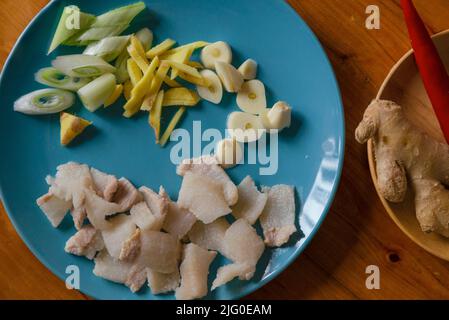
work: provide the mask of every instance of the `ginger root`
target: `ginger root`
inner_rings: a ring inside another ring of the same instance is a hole
[[[415,193],[415,206],[417,219],[424,232],[435,232],[449,238],[449,192],[446,188],[449,184],[449,146],[435,140],[423,133],[406,119],[401,107],[392,101],[380,100],[375,100],[368,107],[361,122],[357,128],[355,134],[356,140],[360,143],[366,143],[369,139],[373,140],[379,189],[382,196],[387,200],[394,203],[399,203],[404,200],[407,190],[408,180]]]

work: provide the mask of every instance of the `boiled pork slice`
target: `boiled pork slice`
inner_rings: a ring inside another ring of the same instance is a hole
[[[159,294],[166,293],[174,291],[179,286],[180,280],[180,274],[178,268],[172,273],[167,274],[154,271],[147,267],[147,274],[148,284],[151,290],[152,294]]]
[[[72,208],[70,212],[71,215],[76,229],[79,230],[81,229],[87,216],[86,210],[84,206],[83,204],[83,206],[76,208]]]
[[[119,212],[125,212],[130,210],[134,204],[138,203],[138,202],[142,201],[142,197],[140,193],[134,186],[130,181],[124,178],[120,178],[118,181],[118,186],[116,191],[112,199],[112,202],[117,203],[120,207]]]
[[[166,192],[162,187],[159,194],[166,199],[168,203],[168,209],[166,217],[162,228],[169,233],[178,238],[181,239],[188,233],[197,220],[194,214],[193,214],[188,210],[180,207],[177,203],[172,201]]]
[[[84,256],[89,259],[92,260],[97,252],[101,251],[104,247],[104,243],[100,231],[97,230],[91,225],[84,226],[78,231],[67,241],[65,247],[65,251],[72,254],[80,256]]]
[[[238,200],[238,192],[237,188],[225,171],[218,163],[214,157],[204,157],[200,158],[185,160],[177,167],[177,174],[184,177],[188,173],[192,173],[200,176],[209,178],[211,180],[216,184],[220,186],[228,206],[234,205]]]
[[[188,234],[188,237],[191,242],[203,248],[204,249],[218,251],[224,256],[224,239],[226,231],[230,226],[225,218],[220,218],[209,224],[205,224],[200,221],[196,222],[195,224]]]
[[[84,206],[86,210],[87,216],[90,222],[96,229],[101,230],[107,229],[111,225],[106,219],[106,217],[119,213],[121,209],[119,205],[115,203],[109,202],[98,196],[94,191],[84,193],[86,194],[85,202]]]
[[[84,204],[85,190],[88,189],[93,189],[93,183],[89,167],[86,165],[73,162],[67,163],[57,167],[57,172],[55,178],[47,178],[47,182],[50,182],[50,187],[49,192],[55,195],[59,198],[66,201],[72,201],[74,208],[79,208]]]
[[[114,282],[124,284],[130,288],[132,292],[137,292],[143,286],[146,281],[146,270],[144,267],[128,262],[115,259],[108,254],[107,250],[103,250],[94,258],[95,266],[93,272],[95,275]]]
[[[232,212],[233,216],[237,219],[244,218],[252,225],[255,223],[261,214],[264,208],[268,198],[267,194],[259,192],[253,180],[249,175],[238,185],[238,201],[235,206],[232,207]]]
[[[159,230],[161,229],[164,221],[167,214],[168,208],[168,202],[166,198],[155,192],[151,189],[147,187],[143,186],[138,190],[141,192],[143,199],[146,203],[148,207],[156,219],[157,223],[157,227],[152,228]]]
[[[272,247],[277,247],[281,246],[287,242],[292,234],[297,231],[295,224],[295,204],[294,187],[285,185],[276,185],[270,188],[266,186],[262,189],[264,193],[268,194],[268,198],[267,203],[260,218],[261,225],[263,229],[265,241],[266,245]]]
[[[178,264],[181,252],[181,248],[179,240],[170,234],[157,231],[147,231],[141,231],[140,238],[141,244],[140,253],[135,262],[140,265],[150,268],[155,271],[167,274],[175,272],[178,267]]]
[[[236,263],[232,263],[234,264],[229,264],[219,268],[217,272],[217,276],[213,282],[211,290],[214,290],[219,287],[229,282],[235,278],[240,277],[245,278],[245,276],[253,272],[253,266],[248,264],[242,263],[243,264]]]
[[[119,259],[124,245],[126,241],[132,237],[136,229],[136,226],[133,220],[129,215],[120,214],[109,219],[109,223],[107,227],[101,231],[105,246],[108,251],[109,255],[116,259]]]
[[[224,239],[224,249],[226,256],[235,263],[244,264],[253,267],[245,274],[240,275],[240,280],[248,280],[253,277],[257,263],[264,251],[265,247],[263,240],[259,236],[254,228],[244,219],[239,219],[232,224],[226,231]]]
[[[231,210],[223,194],[221,186],[207,176],[197,174],[195,173],[189,172],[184,175],[177,202],[180,207],[188,210],[194,214],[196,218],[206,224],[210,223],[221,217],[231,213]]]
[[[47,193],[36,200],[37,204],[44,213],[54,228],[59,226],[65,216],[72,206],[72,201],[66,201],[50,193]]]
[[[93,181],[94,188],[99,196],[103,197],[106,201],[112,201],[114,195],[118,188],[118,181],[116,177],[112,175],[107,174],[98,170],[92,167],[90,170]]]
[[[130,238],[125,241],[122,247],[122,249],[120,253],[119,260],[129,261],[133,261],[139,256],[140,252],[141,245],[140,236],[141,232],[139,228],[137,228],[131,236]]]
[[[180,267],[181,281],[181,285],[176,290],[175,295],[177,300],[189,300],[201,298],[208,294],[208,280],[209,268],[217,253],[213,251],[206,250],[192,243],[191,243],[184,246],[183,255],[183,260]]]
[[[136,204],[131,208],[130,213],[133,220],[138,227],[142,230],[148,230],[159,231],[162,227],[164,217],[154,215],[150,209],[145,201]]]

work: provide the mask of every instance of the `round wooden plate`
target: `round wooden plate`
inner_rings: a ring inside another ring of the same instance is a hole
[[[414,60],[413,51],[410,51],[399,60],[397,64],[393,67],[380,89],[376,99],[384,99],[394,101],[403,107],[406,117],[422,130],[439,141],[444,142],[444,138],[435,116]],[[368,151],[369,165],[372,178],[378,194],[385,208],[389,215],[402,231],[416,243],[423,248],[434,255],[443,259],[449,261],[449,239],[436,234],[427,234],[422,231],[415,216],[414,197],[411,187],[404,202],[399,204],[394,204],[387,201],[380,195],[378,186],[373,149],[373,144],[371,140],[368,143]],[[433,39],[448,71],[449,71],[449,29],[434,36]]]

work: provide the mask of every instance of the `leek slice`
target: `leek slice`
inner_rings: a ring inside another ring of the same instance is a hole
[[[115,9],[107,12],[97,17],[94,23],[86,31],[79,33],[68,39],[65,44],[72,45],[86,45],[94,41],[98,41],[104,38],[119,35],[126,29],[127,29],[131,22],[139,13],[145,9],[145,5],[142,1],[137,3]]]
[[[151,109],[149,116],[149,122],[150,126],[154,129],[156,139],[156,143],[159,143],[160,130],[160,126],[162,109],[162,104],[164,97],[164,92],[162,89],[158,94],[156,99],[154,108]]]
[[[186,108],[185,107],[181,107],[175,114],[172,118],[165,131],[161,138],[159,144],[163,147],[165,146],[171,134],[181,119],[186,110]]]
[[[85,86],[78,90],[78,94],[83,104],[89,111],[94,112],[103,105],[106,101],[112,94],[116,87],[116,79],[114,75],[110,73],[107,73],[97,78]]]
[[[112,26],[117,25],[130,24],[133,19],[142,11],[144,10],[146,6],[144,2],[140,1],[133,4],[117,8],[113,10],[107,12],[97,17],[96,21],[92,26],[93,28],[96,27]]]
[[[115,64],[116,70],[115,74],[117,79],[117,83],[124,83],[129,79],[129,75],[127,67],[127,60],[129,59],[129,55],[127,51],[128,50],[124,50],[119,56],[116,60]]]
[[[53,60],[52,63],[53,67],[57,69],[70,76],[77,77],[94,77],[102,75],[102,74],[115,72],[115,67],[109,64],[99,57],[87,55],[79,54],[75,54],[73,55],[60,56]]]
[[[39,83],[55,88],[63,89],[71,91],[76,91],[87,84],[93,79],[87,78],[71,77],[52,67],[47,67],[49,68],[44,68],[38,71],[35,75],[35,80]]]
[[[115,60],[123,51],[127,44],[131,36],[115,36],[113,37],[108,37],[101,40],[97,42],[92,43],[85,48],[83,54],[97,56],[108,62]]]
[[[48,53],[49,54],[55,50],[59,45],[63,43],[70,38],[81,31],[86,30],[95,20],[95,16],[81,12],[77,6],[68,6],[64,8],[63,13],[62,13],[51,44],[49,48]]]
[[[170,39],[166,39],[161,43],[154,47],[146,53],[146,56],[151,59],[152,59],[156,56],[158,56],[163,54],[168,50],[173,47],[176,43],[174,40]]]
[[[85,31],[81,34],[77,34],[73,37],[67,40],[64,44],[71,46],[85,46],[90,44],[93,42],[99,41],[105,38],[119,35],[130,26],[127,24],[122,24],[124,25],[119,25],[99,27],[89,29]]]
[[[143,46],[145,51],[148,51],[152,46],[153,41],[154,37],[153,33],[150,29],[146,28],[142,28],[144,29],[139,30],[135,35],[140,42],[141,42]]]
[[[14,111],[19,112],[30,115],[38,115],[58,113],[70,107],[74,104],[75,99],[75,95],[71,92],[58,89],[43,89],[34,91],[23,96],[16,100],[14,104]]]

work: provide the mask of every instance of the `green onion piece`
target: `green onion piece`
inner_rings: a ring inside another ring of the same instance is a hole
[[[66,6],[63,11],[50,46],[48,53],[49,54],[57,48],[61,44],[73,36],[89,28],[91,24],[95,21],[95,16],[81,12],[77,6]]]
[[[108,37],[116,36],[122,33],[126,29],[127,29],[129,25],[125,24],[124,25],[120,25],[100,27],[91,28],[86,31],[80,35],[77,34],[76,36],[68,40],[65,44],[75,46],[85,46]]]
[[[144,10],[146,6],[144,2],[138,2],[133,4],[121,7],[107,12],[97,17],[96,21],[92,26],[93,28],[98,27],[112,26],[119,25],[129,25],[134,18],[142,11]]]
[[[58,89],[42,89],[30,93],[23,96],[17,100],[14,104],[14,111],[19,112],[30,115],[40,115],[58,113],[70,107],[74,104],[75,99],[75,95],[70,92]]]
[[[129,58],[129,54],[127,50],[123,50],[123,51],[116,60],[115,63],[116,70],[115,74],[117,79],[117,83],[122,83],[126,82],[129,78],[129,74],[127,68],[127,61]]]
[[[85,86],[78,90],[78,94],[83,104],[89,111],[94,112],[103,105],[110,95],[114,92],[116,85],[116,79],[114,75],[110,73],[107,73],[95,79]]]
[[[46,85],[50,87],[68,90],[71,91],[76,91],[87,84],[93,79],[87,78],[71,77],[52,67],[47,67],[49,68],[44,68],[38,71],[35,75],[35,80],[40,83]]]
[[[67,40],[64,44],[69,45],[82,46],[87,45],[93,42],[101,40],[105,38],[119,35],[128,28],[131,22],[141,11],[145,9],[145,5],[142,1],[134,4],[118,8],[105,13],[97,17],[94,23],[86,31],[77,34]]]
[[[92,55],[97,56],[108,62],[115,60],[124,50],[131,36],[115,36],[113,37],[108,37],[101,40],[93,43],[87,46],[83,53],[83,54],[88,55]]]
[[[147,28],[144,28],[140,30],[135,34],[137,38],[142,44],[144,46],[144,50],[147,51],[152,47],[153,40],[154,36],[152,31],[151,30]]]
[[[115,72],[115,67],[109,64],[102,59],[96,56],[77,54],[73,55],[59,56],[52,62],[52,66],[67,75],[74,77],[78,77],[82,78],[87,77],[96,77],[106,73],[110,73]]]

